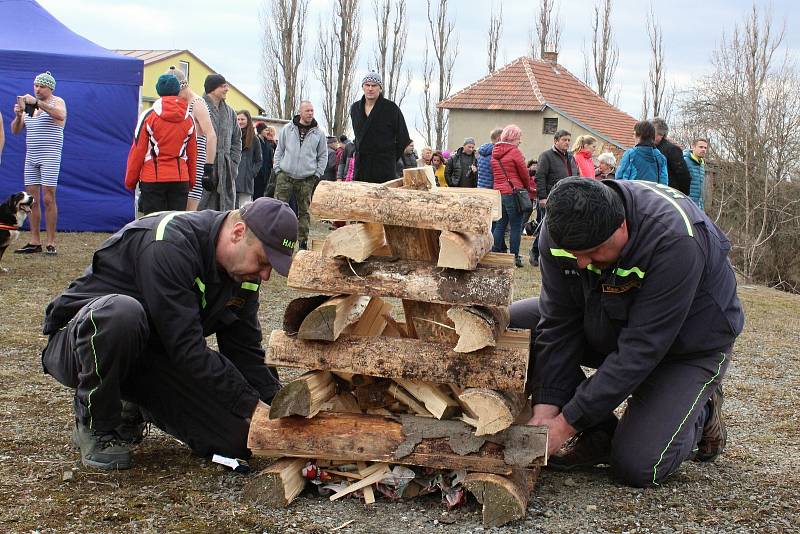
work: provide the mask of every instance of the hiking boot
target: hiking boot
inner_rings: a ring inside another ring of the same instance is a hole
[[[524,264],[521,256],[516,254],[514,262],[516,267],[520,268],[524,266]]]
[[[724,450],[727,440],[727,432],[722,416],[722,409],[724,398],[721,383],[709,399],[708,404],[710,409],[708,418],[703,428],[703,433],[701,439],[698,444],[698,449],[695,458],[697,461],[706,462],[714,461]]]
[[[145,421],[141,411],[136,404],[128,401],[122,400],[121,422],[114,431],[123,442],[132,445],[136,445],[142,442],[144,438],[149,432],[149,425]]]
[[[40,253],[42,252],[42,248],[41,244],[37,245],[32,244],[28,242],[26,245],[20,248],[15,250],[14,253],[19,254],[25,254]]]
[[[131,455],[129,446],[121,440],[115,431],[102,431],[92,430],[82,423],[76,422],[76,426],[73,432],[73,443],[80,449],[82,464],[87,467],[110,470],[115,469],[127,469],[131,467]]]
[[[612,436],[604,430],[598,429],[588,429],[574,436],[563,445],[559,451],[549,457],[547,465],[556,471],[570,471],[578,469],[593,467],[597,465],[610,463]]]

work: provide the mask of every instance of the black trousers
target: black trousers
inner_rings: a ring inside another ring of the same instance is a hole
[[[216,453],[239,458],[250,456],[246,446],[249,423],[220,404],[196,379],[171,365],[168,356],[153,349],[146,314],[139,301],[124,295],[112,294],[94,299],[84,306],[66,326],[51,336],[42,356],[43,369],[64,385],[75,389],[74,401],[76,418],[95,430],[113,430],[120,422],[121,398],[139,405],[148,421],[187,444],[198,454],[206,456]]]
[[[637,389],[628,398],[626,410],[616,426],[613,413],[600,426],[613,432],[611,468],[613,475],[623,483],[637,487],[655,486],[677,470],[682,462],[690,458],[702,436],[703,427],[709,415],[708,400],[721,382],[728,367],[732,346],[718,350],[686,355],[667,355]],[[535,329],[540,317],[538,297],[514,302],[510,309],[510,327]],[[588,351],[580,364],[587,367],[598,368],[605,356]],[[576,386],[587,377],[577,364],[574,370]],[[530,361],[529,370],[536,362]]]
[[[189,191],[189,182],[140,182],[139,211],[146,215],[150,213],[165,211],[181,211],[185,210]]]

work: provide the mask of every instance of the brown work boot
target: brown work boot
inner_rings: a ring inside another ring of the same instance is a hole
[[[722,416],[722,409],[724,398],[721,383],[709,399],[708,403],[710,410],[708,418],[704,426],[702,437],[698,444],[698,449],[695,458],[697,461],[706,462],[714,461],[724,450],[727,440],[727,432]]]
[[[612,435],[603,429],[595,428],[586,430],[572,437],[554,454],[549,457],[548,466],[557,471],[568,471],[596,466],[610,463]]]

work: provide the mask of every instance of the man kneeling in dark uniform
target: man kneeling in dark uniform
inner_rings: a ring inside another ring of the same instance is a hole
[[[269,280],[272,269],[287,276],[297,235],[297,219],[286,203],[264,197],[235,211],[161,212],[133,221],[111,237],[94,254],[91,266],[47,307],[43,332],[50,338],[42,354],[43,369],[63,384],[76,389],[74,401],[76,424],[72,439],[80,449],[83,465],[105,469],[123,469],[131,467],[130,445],[141,440],[145,419],[187,444],[199,455],[221,454],[233,457],[248,457],[246,444],[250,418],[259,402],[269,403],[280,387],[276,371],[266,366],[258,317],[260,281]],[[209,349],[205,337],[215,333],[220,351]]]
[[[542,296],[514,303],[511,308],[511,326],[534,329],[530,383],[533,391],[534,410],[530,424],[549,426],[550,466],[563,469],[610,464],[613,475],[622,482],[637,487],[657,486],[686,460],[712,461],[723,451],[727,438],[721,415],[723,398],[721,384],[729,363],[735,339],[742,330],[744,317],[736,291],[736,280],[728,258],[730,244],[726,236],[688,197],[669,187],[641,181],[598,181],[582,178],[565,178],[557,184],[549,196],[547,213],[540,236]],[[619,421],[612,412],[627,399],[627,408]],[[598,369],[588,379],[580,366]]]

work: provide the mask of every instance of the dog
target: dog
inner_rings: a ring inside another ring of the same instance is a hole
[[[26,192],[19,192],[12,195],[2,204],[0,204],[0,261],[6,250],[12,242],[18,239],[20,233],[19,229],[25,221],[34,203],[34,197]]]

